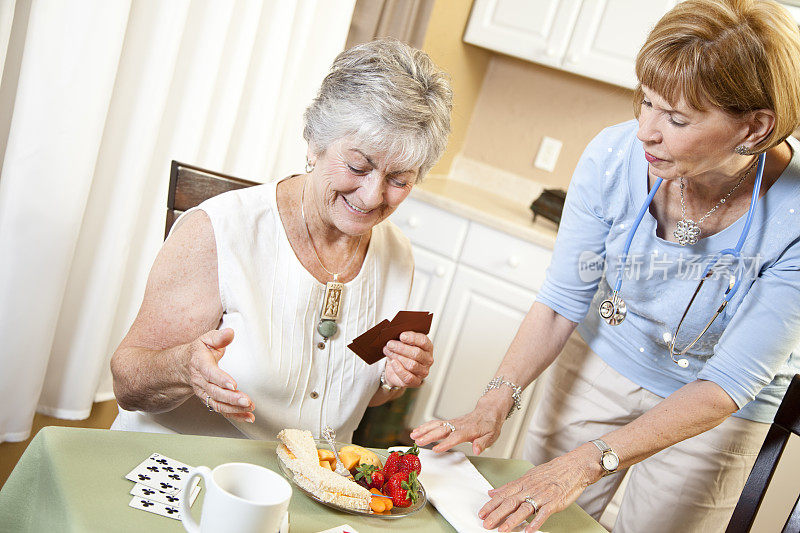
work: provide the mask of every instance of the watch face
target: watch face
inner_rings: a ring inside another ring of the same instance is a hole
[[[612,471],[616,470],[619,465],[619,458],[613,453],[605,453],[602,457],[602,465],[604,469],[608,471]]]

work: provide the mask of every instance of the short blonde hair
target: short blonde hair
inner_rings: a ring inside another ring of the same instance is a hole
[[[753,150],[761,152],[780,144],[800,125],[800,32],[796,23],[784,8],[772,0],[685,0],[663,16],[651,32],[636,59],[636,73],[639,83],[634,95],[634,107],[637,118],[643,96],[641,85],[652,89],[674,106],[683,98],[687,104],[702,111],[709,104],[719,107],[733,116],[741,116],[750,111],[767,108],[777,115],[773,129]]]

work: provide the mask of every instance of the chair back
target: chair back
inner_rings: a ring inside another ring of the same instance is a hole
[[[767,488],[776,469],[779,460],[791,434],[800,435],[800,374],[796,374],[793,378],[777,411],[775,417],[755,462],[727,528],[726,533],[744,533],[749,532]],[[799,496],[782,530],[783,533],[797,533],[800,529],[800,496]]]
[[[172,160],[167,205],[167,212],[165,232],[165,240],[174,222],[182,213],[206,200],[224,192],[235,190],[259,184],[259,183],[204,169]]]

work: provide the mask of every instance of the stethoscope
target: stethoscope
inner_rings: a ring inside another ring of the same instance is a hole
[[[690,362],[684,357],[688,350],[697,343],[734,296],[741,283],[741,276],[731,273],[728,287],[725,292],[722,302],[711,319],[697,337],[687,346],[679,352],[675,352],[675,343],[681,326],[704,282],[713,275],[712,267],[717,264],[723,256],[731,256],[741,267],[741,250],[749,232],[758,199],[765,163],[765,153],[759,155],[755,182],[750,205],[742,232],[735,247],[721,250],[708,261],[697,287],[689,302],[671,339],[669,348],[672,360],[681,368],[687,368]],[[618,275],[611,296],[601,302],[598,308],[598,312],[605,322],[613,326],[617,325],[624,321],[627,313],[627,307],[620,295],[622,283],[622,270],[625,266],[632,241],[641,221],[648,209],[663,179],[658,178],[644,203],[639,211],[632,227],[629,231],[618,268]],[[675,358],[680,355],[680,359]]]

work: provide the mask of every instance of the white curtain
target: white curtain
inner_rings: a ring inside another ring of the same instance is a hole
[[[258,181],[267,181],[303,169],[306,147],[302,137],[302,115],[334,58],[344,47],[355,0],[0,0],[0,273],[0,441],[26,440],[35,411],[63,418],[87,418],[93,401],[112,397],[107,361],[138,311],[149,268],[162,242],[170,160],[174,159]]]

